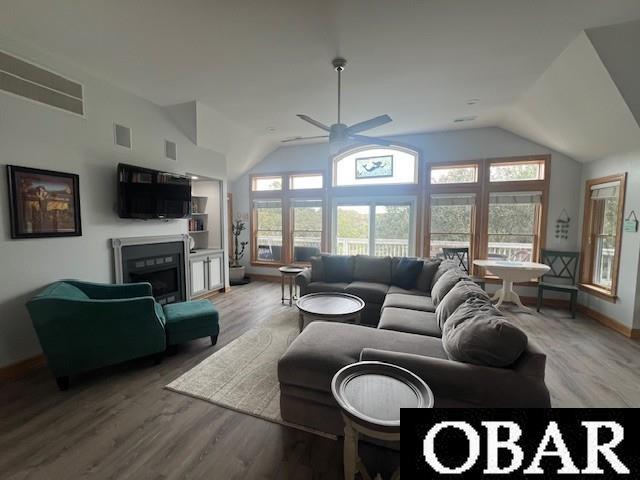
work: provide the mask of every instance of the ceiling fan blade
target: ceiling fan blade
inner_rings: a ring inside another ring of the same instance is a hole
[[[349,134],[353,134],[374,128],[383,125],[392,121],[391,116],[384,114],[371,119],[357,123],[349,127],[348,128]]]
[[[327,138],[330,136],[326,135],[322,135],[318,136],[314,136],[302,137],[300,136],[288,138],[281,140],[281,143],[287,143],[296,141],[307,140],[316,139]]]
[[[318,121],[317,121],[306,115],[300,114],[296,115],[301,119],[313,125],[326,131],[330,131],[330,127],[327,126]]]
[[[382,138],[376,137],[372,137],[361,135],[349,135],[349,138],[356,140],[360,142],[368,144],[372,144],[384,146],[390,146],[394,144],[392,141]]]

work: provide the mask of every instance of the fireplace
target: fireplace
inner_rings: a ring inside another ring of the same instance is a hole
[[[151,284],[154,298],[161,304],[166,304],[188,300],[188,290],[186,268],[188,257],[188,243],[183,236],[173,236],[171,237],[148,237],[117,239],[113,240],[115,266],[117,283],[126,283],[147,282]]]

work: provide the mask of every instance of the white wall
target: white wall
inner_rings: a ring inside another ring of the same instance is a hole
[[[0,92],[0,156],[2,163],[48,169],[79,174],[83,236],[70,238],[11,240],[10,233],[6,170],[3,166],[0,181],[0,266],[0,367],[39,354],[40,348],[24,305],[26,300],[49,282],[64,278],[75,278],[99,282],[114,281],[110,238],[185,233],[187,229],[187,220],[159,221],[139,221],[119,219],[114,210],[116,199],[116,164],[122,162],[181,173],[190,172],[209,177],[225,179],[226,175],[225,158],[221,155],[196,146],[176,127],[162,108],[85,74],[72,66],[8,39],[0,37],[0,49],[38,63],[84,84],[86,103],[86,119]],[[113,122],[118,122],[132,128],[133,149],[129,151],[113,144]],[[164,159],[164,138],[177,142],[178,161]]]
[[[580,303],[609,317],[629,327],[636,329],[640,328],[640,232],[634,233],[622,233],[621,257],[618,284],[618,298],[616,302],[612,303],[584,292],[580,293]],[[626,190],[625,211],[625,219],[629,214],[631,210],[635,210],[637,215],[640,215],[640,150],[632,154],[609,158],[585,164],[582,177],[582,190],[580,198],[584,198],[585,181],[591,179],[616,174],[628,173]],[[581,221],[584,205],[581,205]]]
[[[551,154],[551,173],[547,247],[562,250],[574,250],[578,248],[578,214],[580,206],[579,197],[581,173],[581,164],[561,154],[499,128],[481,128],[475,129],[407,135],[391,137],[403,145],[419,150],[425,162],[459,161],[498,157],[544,154]],[[289,171],[321,170],[327,172],[330,168],[328,146],[324,144],[319,144],[288,146],[281,148],[268,155],[249,172],[229,185],[233,195],[234,214],[248,214],[250,210],[249,199],[249,174]],[[554,239],[555,222],[564,207],[572,220],[568,241]],[[248,266],[248,272],[270,275],[277,274],[277,270]],[[243,260],[245,265],[249,265],[249,253]],[[532,295],[536,292],[526,291],[525,295]],[[248,241],[248,233],[244,239]]]

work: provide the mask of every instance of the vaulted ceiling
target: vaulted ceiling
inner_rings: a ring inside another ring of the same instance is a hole
[[[595,32],[602,52],[615,50],[615,35],[597,28],[640,18],[639,0],[431,0],[273,0],[180,0],[63,0],[0,0],[0,28],[4,34],[30,43],[72,61],[92,73],[165,107],[196,100],[229,124],[228,137],[252,146],[243,149],[225,142],[228,155],[238,156],[231,170],[247,168],[255,156],[289,136],[318,134],[317,130],[295,118],[295,113],[305,113],[329,124],[335,120],[336,78],[329,61],[339,53],[349,61],[343,80],[343,113],[347,124],[387,112],[395,121],[370,133],[385,135],[456,128],[453,119],[463,116],[477,116],[473,122],[459,124],[465,128],[496,125],[557,144],[564,152],[582,159],[581,148],[563,144],[539,126],[546,121],[536,109],[536,101],[558,88],[538,84],[560,56],[585,30]],[[616,88],[631,90],[638,87],[628,82]],[[620,69],[623,61],[609,60]],[[553,75],[543,82],[555,82]]]

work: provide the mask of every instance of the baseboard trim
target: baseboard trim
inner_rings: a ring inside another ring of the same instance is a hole
[[[41,368],[46,365],[46,361],[44,355],[40,354],[8,366],[0,368],[0,382],[7,382],[17,380],[28,375],[33,371]]]
[[[640,338],[640,329],[633,329],[608,316],[579,303],[578,306],[578,311],[609,328],[629,338]]]
[[[258,274],[248,273],[247,275],[251,280],[266,281],[270,282],[279,283],[281,280],[280,276],[274,275],[270,275]]]

